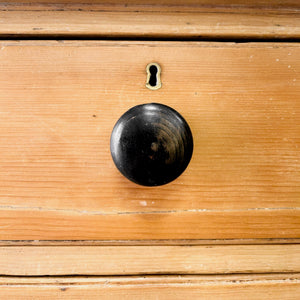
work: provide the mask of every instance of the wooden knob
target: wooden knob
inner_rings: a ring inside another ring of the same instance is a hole
[[[117,122],[112,131],[110,145],[112,158],[116,166],[122,174],[130,180],[138,184],[146,186],[156,186],[166,184],[177,178],[187,167],[191,158],[193,150],[193,140],[191,131],[187,123],[181,115],[173,109],[165,105],[154,103],[150,103],[136,106],[127,111]]]

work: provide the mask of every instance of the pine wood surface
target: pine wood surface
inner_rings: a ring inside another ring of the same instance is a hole
[[[300,126],[299,78],[300,54],[299,44],[275,43],[248,43],[244,44],[226,43],[169,42],[23,41],[1,41],[0,136],[0,240],[40,240],[195,239],[299,238],[300,166],[299,138]],[[162,187],[150,188],[137,186],[121,176],[112,162],[109,149],[110,133],[115,123],[124,112],[135,104],[157,102],[167,104],[180,112],[191,126],[195,146],[192,161],[183,175],[172,183]],[[156,92],[145,89],[146,65],[153,60],[162,66],[162,88]]]
[[[300,192],[299,134],[300,130],[299,78],[300,52],[298,43],[225,43],[163,42],[37,41],[0,41],[0,275],[0,299],[7,299],[237,299],[298,299],[300,294],[299,259],[300,218],[299,214]],[[222,1],[168,0],[90,1],[70,0],[8,1],[0,3],[0,37],[20,38],[176,39],[180,40],[227,39],[289,39],[294,41],[300,37],[300,6],[297,0],[282,1],[248,0]],[[192,162],[185,173],[176,181],[166,186],[153,189],[138,187],[122,177],[113,165],[109,152],[109,135],[114,124],[121,114],[133,105],[147,102],[160,102],[176,108],[191,125],[195,140],[195,150]],[[163,89],[155,92],[145,89],[145,66],[154,60],[162,66]]]
[[[271,238],[267,239],[261,238],[256,238],[254,239],[159,239],[125,240],[53,240],[0,240],[0,246],[172,246],[176,245],[181,246],[196,246],[227,245],[269,245],[278,244],[282,245],[291,244],[300,244],[300,239],[288,238]]]
[[[47,0],[31,1],[14,1],[8,0],[0,4],[0,36],[19,37],[69,37],[128,38],[148,38],[155,39],[159,38],[180,39],[218,39],[222,38],[237,39],[247,39],[251,38],[268,39],[296,39],[300,37],[300,4],[298,0],[282,1],[278,0],[264,1],[259,0],[213,1],[202,0],[198,1],[172,1],[168,0],[164,1],[75,1],[71,0],[51,1]]]
[[[197,298],[206,299],[256,299],[299,300],[300,284],[299,274],[275,274],[273,275],[244,275],[210,276],[181,276],[125,277],[92,277],[86,278],[78,277],[60,278],[62,277],[26,278],[15,277],[7,278],[0,278],[0,297],[4,299],[77,299],[163,299],[182,299],[186,298],[193,299]]]
[[[109,1],[97,0],[21,0],[17,1],[13,0],[7,0],[4,2],[0,3],[0,9],[8,11],[25,10],[36,10],[53,11],[57,10],[64,11],[70,11],[74,10],[85,11],[128,11],[133,12],[156,11],[187,12],[232,12],[237,13],[241,12],[254,13],[258,13],[258,12],[266,14],[272,12],[279,14],[292,13],[298,13],[300,8],[299,0],[288,0],[284,1],[280,0],[216,0],[212,1],[208,0],[154,0],[150,1],[138,0],[111,0]]]
[[[260,38],[270,39],[279,38],[285,39],[289,38],[295,39],[300,38],[300,9],[290,12],[271,12],[267,13],[260,11],[253,12],[243,11],[233,12],[215,11],[183,11],[160,10],[151,11],[139,9],[139,11],[129,11],[101,9],[92,11],[79,9],[62,10],[30,9],[20,9],[12,10],[5,7],[1,10],[0,5],[0,36],[9,37],[69,37],[76,39],[76,37],[119,38],[138,38],[201,39],[229,38],[233,39]]]
[[[37,276],[104,275],[127,275],[182,274],[218,274],[241,273],[283,273],[300,272],[300,244],[291,244],[289,245],[227,245],[205,246],[72,246],[34,246],[0,247],[0,270],[0,274],[7,276]]]

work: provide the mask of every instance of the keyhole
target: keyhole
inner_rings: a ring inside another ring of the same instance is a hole
[[[156,90],[160,88],[162,84],[161,83],[160,76],[161,70],[160,66],[156,63],[151,63],[146,66],[147,75],[147,80],[146,87],[152,90]]]
[[[157,73],[158,71],[156,66],[155,65],[151,65],[149,69],[150,73],[150,78],[149,83],[152,87],[156,86],[157,82]]]

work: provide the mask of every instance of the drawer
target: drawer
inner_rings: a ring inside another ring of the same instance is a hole
[[[0,216],[0,240],[119,240],[295,238],[299,237],[300,175],[300,59],[300,46],[296,43],[141,42],[133,41],[1,41],[0,112]],[[177,110],[188,122],[194,138],[194,152],[186,171],[172,183],[157,187],[145,187],[132,183],[119,173],[113,162],[110,152],[110,135],[115,124],[122,114],[135,105],[152,102],[165,104]],[[156,61],[161,67],[162,88],[155,90],[146,89],[146,65]]]
[[[186,297],[194,298],[215,299],[262,299],[262,296],[267,295],[274,300],[288,299],[295,300],[300,291],[294,274],[288,280],[286,275],[277,276],[263,275],[258,279],[254,278],[250,275],[229,275],[227,276],[216,276],[212,278],[208,276],[204,276],[200,278],[195,276],[185,276],[167,277],[162,279],[158,276],[136,278],[120,277],[113,277],[108,279],[104,277],[98,279],[94,277],[83,278],[80,282],[77,278],[45,278],[38,279],[34,278],[19,278],[16,280],[8,279],[5,286],[1,288],[4,296],[11,299],[24,299],[24,294],[29,299],[107,299],[124,299],[124,297],[135,300],[142,299],[171,299],[180,300]]]

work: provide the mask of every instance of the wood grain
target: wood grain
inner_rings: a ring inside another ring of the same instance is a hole
[[[6,258],[0,261],[0,274],[8,276],[29,276],[96,275],[106,275],[173,274],[209,274],[244,273],[267,273],[300,272],[300,245],[225,245],[223,246],[99,246],[66,246],[4,247],[0,247],[0,257]]]
[[[280,8],[299,7],[299,2],[296,0],[287,0],[283,2],[282,0],[224,0],[216,0],[212,1],[208,0],[146,0],[112,0],[108,1],[98,0],[84,0],[86,1],[78,0],[17,0],[6,0],[6,2],[2,4],[5,5],[32,4],[30,5],[39,4],[45,4],[49,5],[60,4],[66,5],[75,3],[80,4],[87,5],[98,4],[107,6],[107,5],[111,4],[115,6],[118,5],[125,7],[133,5],[150,6],[172,6],[176,5],[187,6],[207,6],[216,7],[220,6],[227,7],[257,7],[261,8],[268,7]]]
[[[300,244],[300,239],[296,239],[290,238],[286,239],[282,238],[271,238],[267,239],[261,238],[254,239],[163,239],[131,240],[53,240],[0,240],[0,246],[172,246],[176,245],[183,246],[194,246],[203,245],[207,246],[216,245],[267,245],[278,244],[282,245],[291,244]]]
[[[246,39],[253,38],[300,38],[300,14],[298,10],[293,13],[231,12],[194,12],[178,11],[174,12],[166,11],[105,11],[59,10],[50,11],[46,9],[40,10],[0,10],[0,36],[22,37],[26,36],[71,37],[79,37],[140,38],[191,38],[195,39],[224,38]]]
[[[130,277],[71,278],[0,278],[0,297],[4,299],[93,299],[170,299],[198,298],[211,299],[265,299],[265,298],[281,300],[298,299],[300,291],[300,279],[299,274],[277,274],[275,275],[203,276],[174,276]]]
[[[61,213],[58,208],[48,212],[36,211],[30,207],[26,210],[4,209],[0,210],[1,240],[26,240],[30,239],[41,240],[71,240],[118,239],[189,239],[238,239],[242,237],[249,238],[268,238],[276,236],[278,238],[291,238],[299,236],[299,210],[294,209],[262,211],[243,210],[231,212],[222,211],[186,212],[182,211],[161,213],[155,212],[123,212],[112,214],[91,215],[84,213]]]
[[[229,1],[219,0],[209,1],[211,0],[153,0],[149,1],[135,0],[112,0],[108,1],[98,0],[89,0],[85,1],[77,0],[23,0],[19,1],[11,0],[7,0],[4,2],[0,3],[0,9],[9,11],[22,10],[67,11],[77,10],[84,11],[125,11],[138,12],[140,13],[144,11],[159,11],[180,12],[184,11],[193,12],[229,12],[238,13],[243,12],[252,13],[265,12],[263,13],[275,12],[281,14],[299,12],[300,5],[298,0],[287,0],[283,2],[282,0],[233,0]]]
[[[3,41],[0,45],[1,84],[0,95],[0,239],[7,240],[42,240],[129,239],[241,239],[264,238],[300,238],[300,161],[300,104],[298,100],[300,92],[300,44],[262,43],[235,44],[231,43],[121,42],[57,42],[39,41],[17,42]],[[117,119],[130,107],[145,102],[159,102],[177,109],[190,124],[194,137],[195,148],[193,158],[186,172],[171,184],[156,188],[140,187],[128,181],[119,174],[110,157],[109,146],[110,133]],[[162,66],[162,89],[154,92],[145,88],[145,66],[154,60]]]

